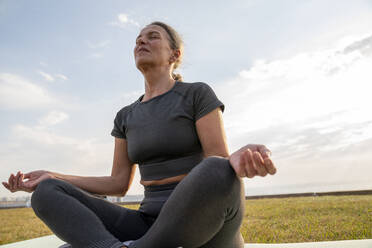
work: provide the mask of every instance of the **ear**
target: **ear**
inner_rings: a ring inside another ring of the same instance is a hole
[[[175,49],[177,50],[173,50],[175,51],[173,52],[176,59],[177,60],[181,55],[181,51],[179,49]]]
[[[179,49],[174,49],[172,53],[174,54],[171,55],[170,62],[172,63],[176,62],[179,57],[180,57],[181,53]]]

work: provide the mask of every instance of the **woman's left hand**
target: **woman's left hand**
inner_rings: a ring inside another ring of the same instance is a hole
[[[273,162],[270,160],[271,151],[263,145],[254,144],[250,144],[241,148],[229,156],[229,161],[238,176],[252,178],[257,175],[264,177],[268,174],[274,175],[276,173],[276,169]]]

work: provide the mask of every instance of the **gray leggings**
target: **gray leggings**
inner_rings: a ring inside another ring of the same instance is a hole
[[[222,247],[237,248],[242,248],[244,243],[240,232],[240,228],[244,213],[244,189],[241,179],[237,177],[228,160],[221,157],[213,156],[205,159],[201,162],[172,190],[170,195],[164,199],[164,191],[169,192],[169,189],[152,190],[148,188],[143,201],[139,210],[133,210],[125,208],[96,197],[77,187],[64,181],[56,179],[46,179],[39,184],[32,195],[31,204],[36,214],[59,238],[71,244],[73,248],[101,248],[105,247],[116,248],[123,247],[122,242],[128,240],[136,240],[129,245],[130,248],[151,248],[155,247],[168,248],[181,247],[185,248],[208,247],[218,248]],[[158,194],[162,197],[153,197]]]

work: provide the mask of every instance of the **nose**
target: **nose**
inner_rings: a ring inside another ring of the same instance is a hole
[[[146,43],[145,38],[143,37],[139,37],[136,42],[137,45],[141,45]]]
[[[135,54],[139,46],[146,44],[145,43],[144,39],[141,37],[140,37],[136,40],[136,44],[134,48],[134,52]]]

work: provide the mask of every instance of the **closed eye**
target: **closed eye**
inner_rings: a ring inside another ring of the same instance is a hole
[[[149,32],[148,35],[149,38],[152,39],[156,38],[160,38],[160,34],[158,32],[152,31],[154,32]]]
[[[147,33],[146,36],[149,39],[155,39],[160,38],[160,33],[156,31],[151,31]],[[142,36],[143,35],[139,35],[136,39],[136,44],[138,44],[139,40]]]

